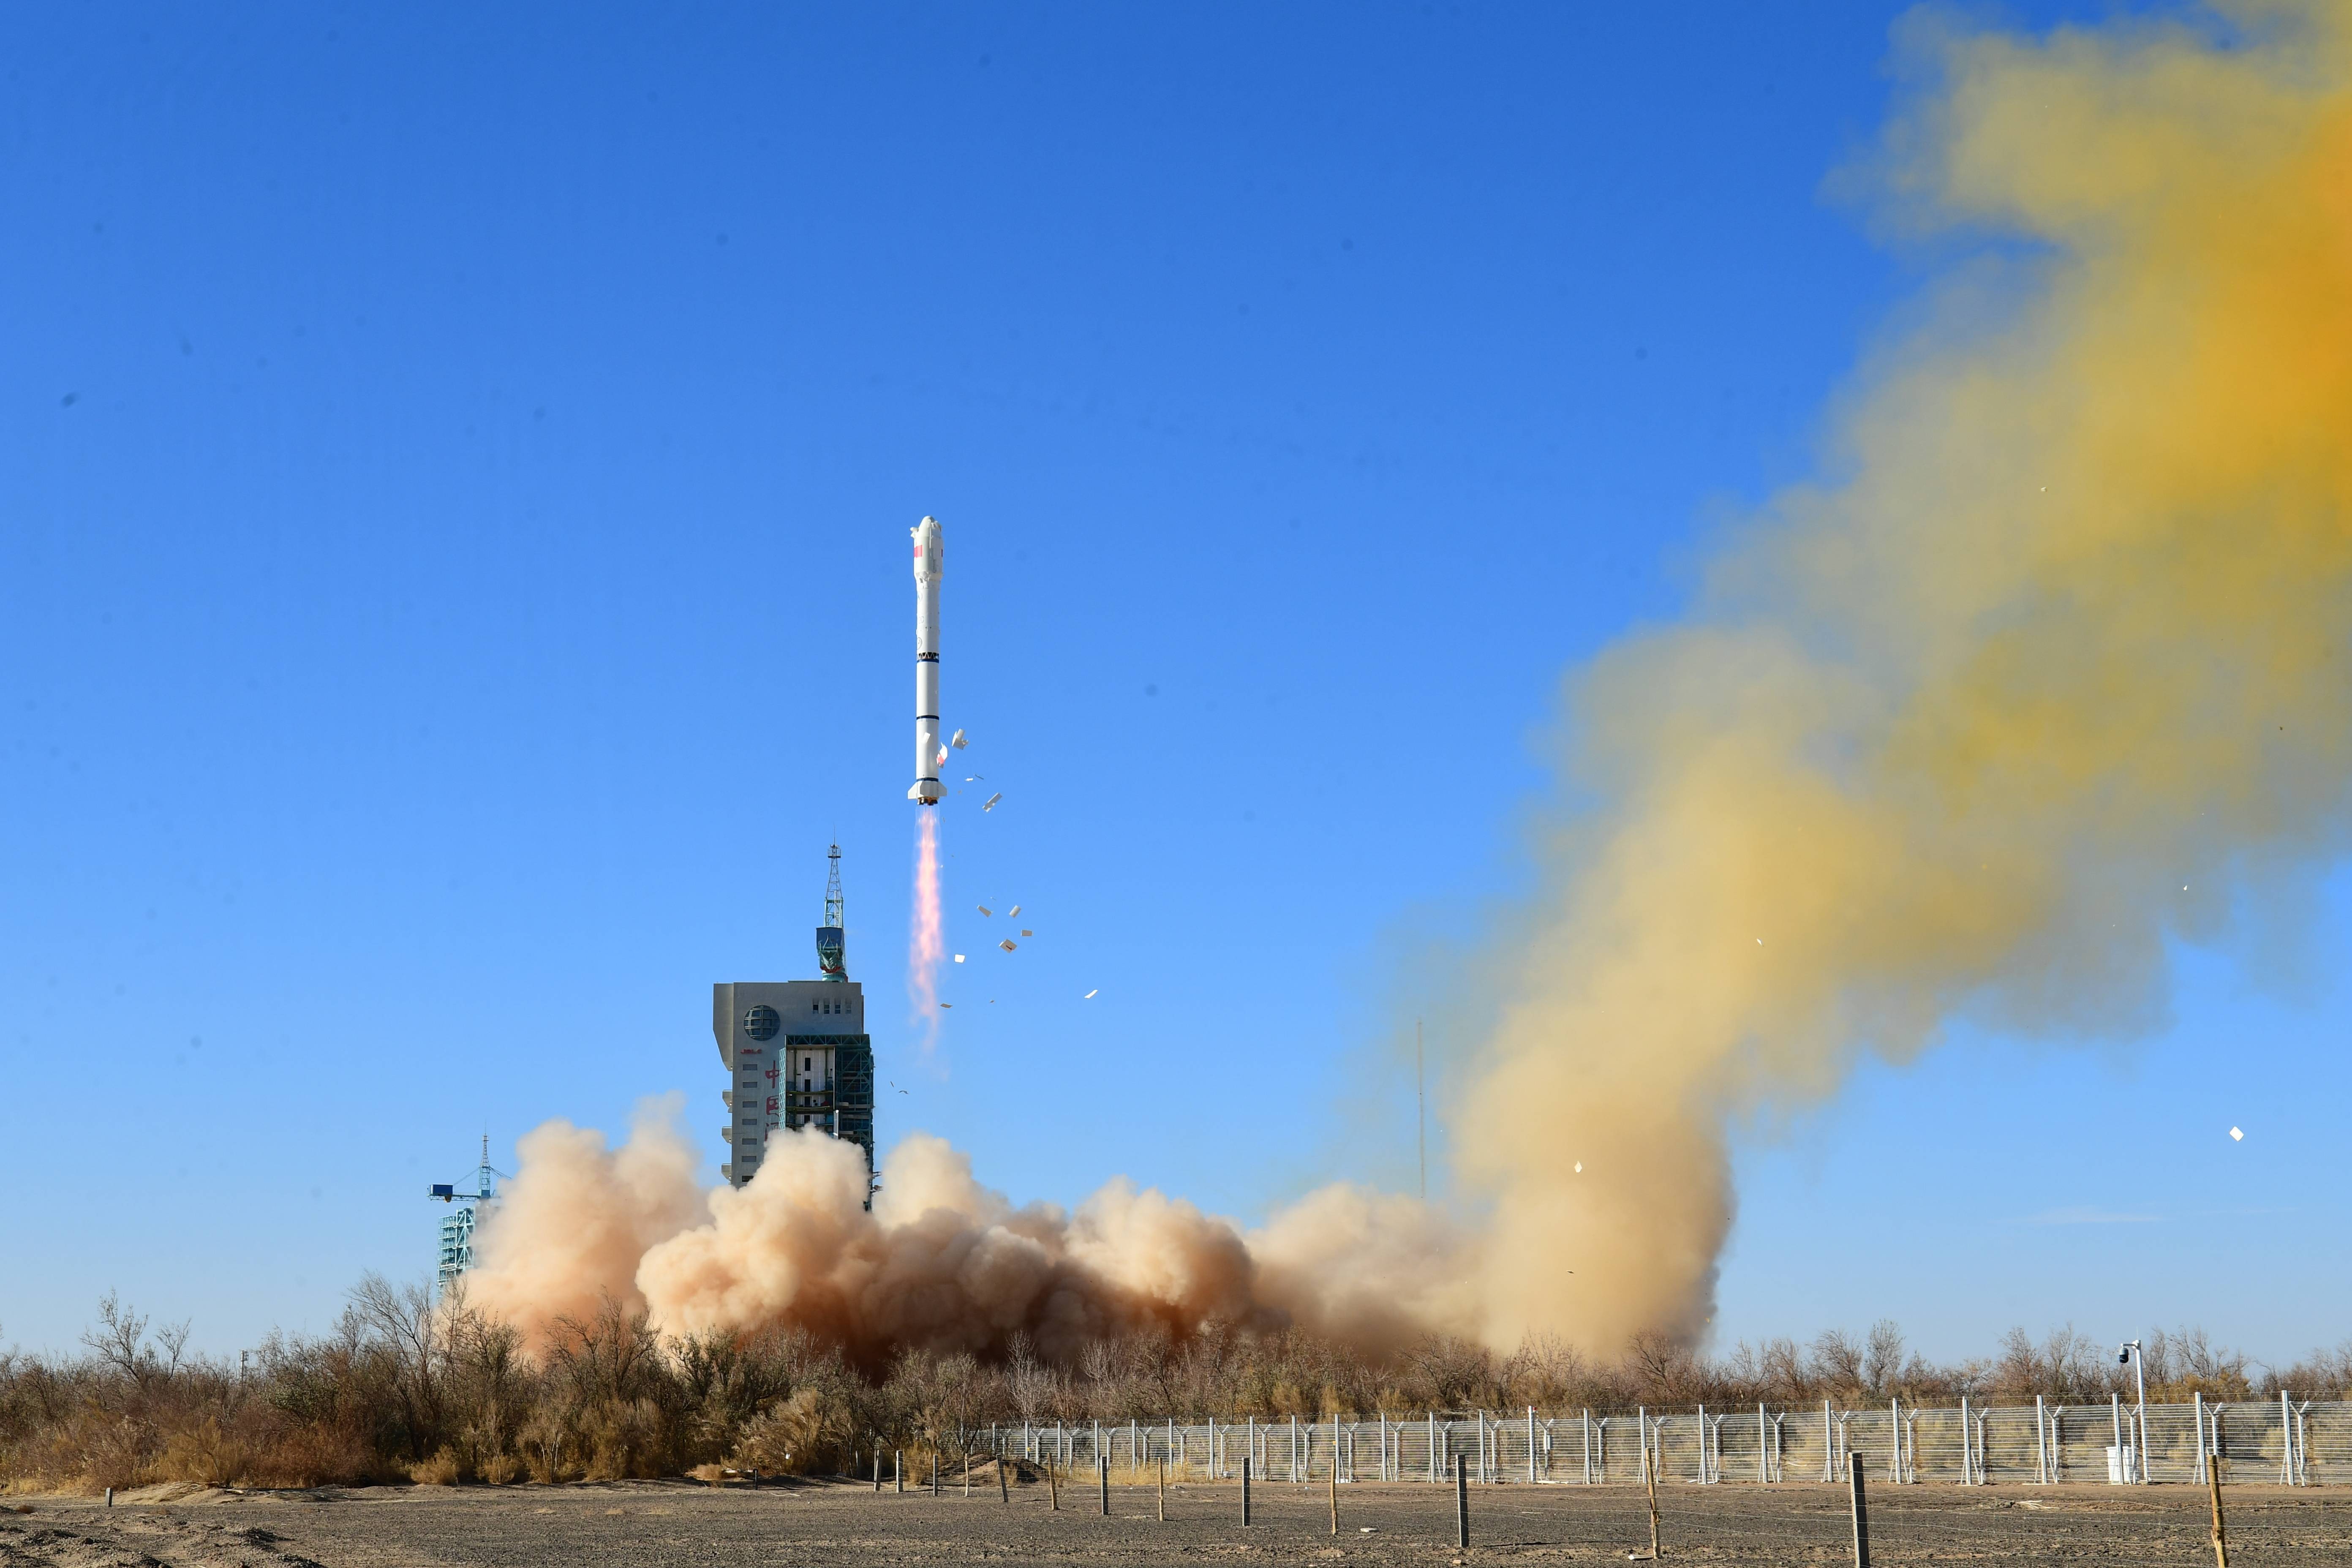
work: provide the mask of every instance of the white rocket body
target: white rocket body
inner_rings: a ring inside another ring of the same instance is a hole
[[[940,523],[928,515],[910,532],[913,543],[913,573],[916,584],[916,778],[907,798],[925,805],[935,804],[944,796],[939,775],[940,755],[939,709],[940,584],[943,572],[943,536]]]

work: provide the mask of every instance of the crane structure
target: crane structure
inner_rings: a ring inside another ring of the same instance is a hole
[[[496,1182],[507,1174],[495,1170],[488,1159],[488,1134],[482,1136],[480,1159],[470,1187],[461,1190],[461,1184],[431,1184],[427,1197],[452,1205],[452,1211],[440,1220],[436,1281],[438,1289],[445,1291],[459,1276],[475,1267],[474,1237],[478,1224],[496,1201]]]

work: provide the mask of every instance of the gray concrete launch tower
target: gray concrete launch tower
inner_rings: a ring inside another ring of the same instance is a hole
[[[721,1096],[731,1114],[723,1134],[731,1152],[720,1173],[739,1189],[757,1173],[773,1135],[805,1127],[856,1143],[862,1150],[870,1193],[874,1165],[874,1075],[871,1042],[864,1026],[862,987],[847,978],[838,845],[831,847],[824,923],[815,932],[820,977],[813,980],[715,984],[712,1030],[731,1083]]]

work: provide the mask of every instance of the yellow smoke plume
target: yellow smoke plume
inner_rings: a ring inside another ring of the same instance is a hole
[[[1429,1327],[1473,1328],[1498,1345],[1548,1329],[1607,1352],[1637,1330],[1702,1332],[1733,1208],[1724,1126],[1829,1097],[1862,1052],[1906,1060],[1957,1016],[2040,1034],[2130,1033],[2161,1015],[2167,941],[2208,938],[2341,845],[2346,821],[2352,521],[2352,10],[2272,3],[2194,26],[2126,22],[2031,39],[1913,21],[1898,41],[1913,85],[1878,156],[1860,174],[1889,234],[1959,254],[1840,405],[1822,479],[1780,495],[1723,544],[1689,617],[1618,645],[1572,679],[1561,765],[1580,806],[1540,842],[1545,890],[1501,943],[1506,1004],[1446,1112],[1470,1220],[1449,1226],[1423,1205],[1341,1186],[1311,1195],[1255,1232],[1116,1181],[1076,1211],[1009,1205],[936,1140],[901,1143],[869,1215],[853,1152],[815,1136],[786,1136],[744,1191],[699,1192],[674,1134],[646,1132],[619,1154],[562,1125],[527,1139],[522,1175],[484,1234],[475,1299],[538,1322],[612,1292],[677,1329],[802,1321],[872,1352],[908,1343],[988,1348],[1019,1327],[1053,1347],[1142,1322],[1295,1321],[1379,1351]]]
[[[1830,479],[1784,493],[1721,553],[1688,623],[1615,647],[1572,682],[1569,775],[1600,803],[1547,844],[1550,892],[1517,949],[1509,1004],[1454,1112],[1461,1175],[1491,1206],[1486,1331],[1497,1341],[1548,1325],[1605,1346],[1641,1328],[1699,1331],[1733,1208],[1721,1131],[1727,1115],[1794,1107],[1832,1093],[1859,1051],[1906,1059],[1958,1014],[2030,1032],[2129,1032],[2160,1012],[2167,938],[2213,934],[2231,898],[2339,843],[2345,821],[2347,635],[2352,622],[2352,13],[2343,5],[2247,7],[2237,48],[2178,26],[2125,24],[2029,41],[1915,24],[1902,44],[1921,87],[1874,167],[1892,227],[1920,238],[1990,237],[1868,374],[1840,424]]]

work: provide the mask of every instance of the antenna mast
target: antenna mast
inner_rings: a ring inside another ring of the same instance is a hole
[[[824,923],[815,931],[821,978],[829,981],[845,981],[845,934],[843,922],[844,902],[840,873],[840,850],[836,841],[829,848],[829,868],[825,899]]]

